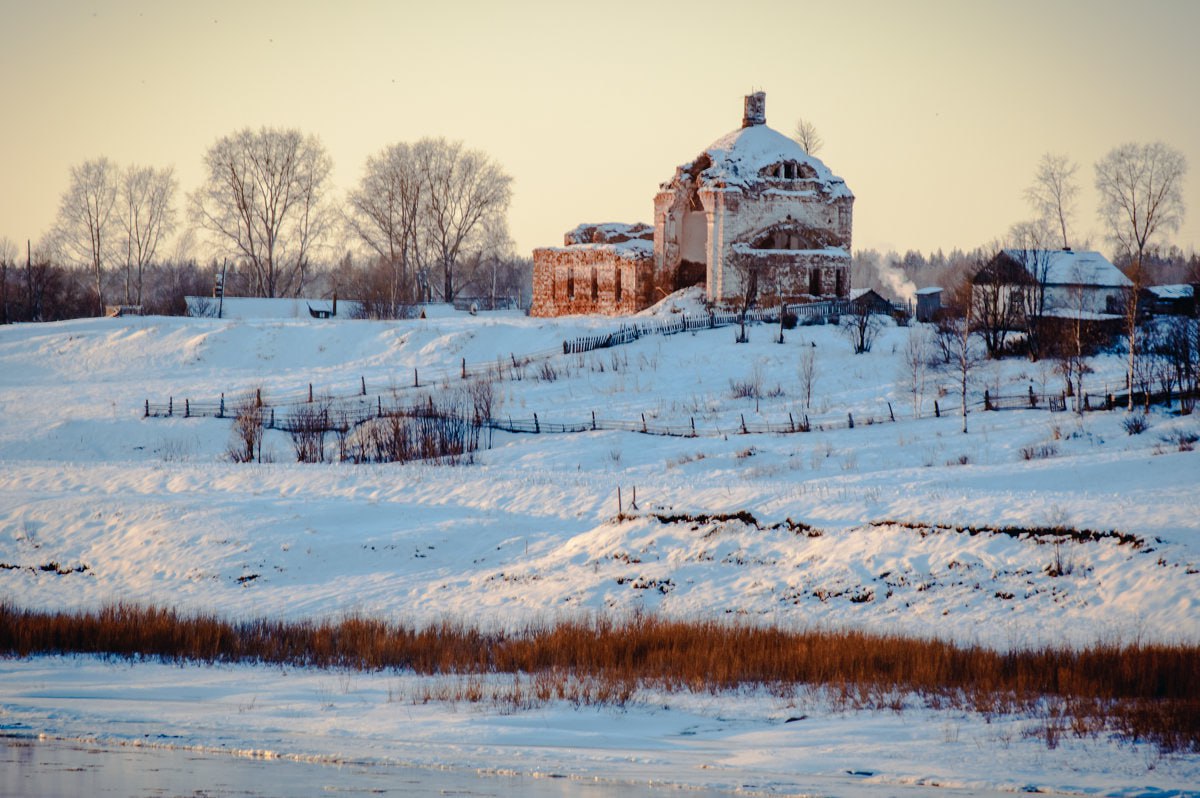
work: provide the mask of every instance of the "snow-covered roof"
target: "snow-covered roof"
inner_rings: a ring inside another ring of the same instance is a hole
[[[701,183],[722,183],[728,186],[745,186],[769,180],[760,174],[763,169],[777,163],[794,162],[810,166],[817,178],[807,184],[810,189],[829,193],[834,197],[853,197],[843,179],[833,174],[823,162],[805,152],[796,141],[763,124],[743,127],[717,139],[704,152],[711,160],[711,164],[699,176]],[[682,171],[688,171],[696,161],[681,166]],[[805,185],[805,181],[799,179],[796,184],[797,189]]]
[[[1164,285],[1147,286],[1147,289],[1157,297],[1164,300],[1172,300],[1187,299],[1193,297],[1194,293],[1193,285],[1188,284],[1168,284]]]
[[[585,250],[606,251],[623,258],[634,259],[648,258],[653,257],[654,249],[654,244],[652,240],[640,239],[631,239],[613,243],[587,243],[573,244],[561,247],[542,247],[537,250],[560,251],[572,251],[576,252]]]
[[[1003,252],[1014,261],[1023,266],[1035,277],[1045,267],[1045,283],[1049,285],[1082,285],[1102,287],[1128,287],[1132,285],[1129,279],[1106,258],[1098,252],[1065,250],[1029,250],[1010,248]]]
[[[916,290],[915,294],[919,296],[937,294],[941,293],[943,289],[937,286],[928,286],[930,287],[921,288]]]
[[[603,243],[620,243],[624,240],[633,239],[643,239],[652,240],[654,228],[646,223],[635,223],[610,222],[606,223],[581,223],[564,235],[564,245]]]

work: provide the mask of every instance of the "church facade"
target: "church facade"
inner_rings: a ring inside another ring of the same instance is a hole
[[[564,236],[564,245],[534,250],[534,293],[531,315],[552,316],[576,313],[626,314],[642,310],[677,289],[703,284],[709,300],[717,304],[799,302],[850,294],[850,257],[854,197],[843,181],[791,139],[766,126],[764,93],[746,96],[741,128],[717,140],[693,160],[678,167],[654,198],[654,225],[581,225]]]

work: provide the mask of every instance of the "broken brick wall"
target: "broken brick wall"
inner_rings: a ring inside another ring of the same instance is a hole
[[[622,251],[610,246],[587,246],[534,249],[533,298],[530,315],[545,317],[574,314],[595,314],[618,315],[635,313],[653,303],[652,290],[653,256],[648,250]]]

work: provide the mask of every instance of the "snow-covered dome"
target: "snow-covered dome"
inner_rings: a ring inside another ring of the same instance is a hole
[[[746,185],[763,180],[814,180],[827,186],[829,190],[839,195],[852,196],[842,179],[834,174],[822,161],[806,153],[796,141],[763,124],[740,128],[716,140],[705,151],[712,164],[699,175],[703,182],[721,181],[729,185]]]
[[[793,139],[765,125],[765,95],[760,92],[746,97],[747,106],[742,127],[723,136],[708,146],[700,157],[680,167],[680,172],[692,172],[698,165],[703,168],[697,176],[700,183],[738,187],[767,182],[778,188],[793,187],[797,190],[818,190],[836,197],[853,197],[842,178],[835,175],[822,161],[810,155]]]

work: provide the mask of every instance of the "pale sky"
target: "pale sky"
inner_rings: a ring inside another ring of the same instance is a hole
[[[743,96],[756,88],[767,92],[767,124],[789,135],[801,115],[814,123],[826,143],[820,156],[856,193],[854,248],[948,250],[985,244],[1031,214],[1023,196],[1043,152],[1064,152],[1078,163],[1082,193],[1075,221],[1075,240],[1110,252],[1095,214],[1094,161],[1122,142],[1163,140],[1188,156],[1186,224],[1171,240],[1186,250],[1200,246],[1200,2],[1054,1],[954,2],[657,2],[396,2],[83,2],[0,0],[0,237],[37,241],[52,225],[71,165],[104,155],[119,163],[175,167],[182,195],[198,186],[203,154],[217,138],[247,126],[297,127],[322,139],[333,160],[337,196],[359,180],[366,157],[391,143],[441,135],[487,152],[515,179],[509,226],[519,253],[561,242],[563,232],[581,222],[650,221],[656,187],[718,137],[740,126]]]

